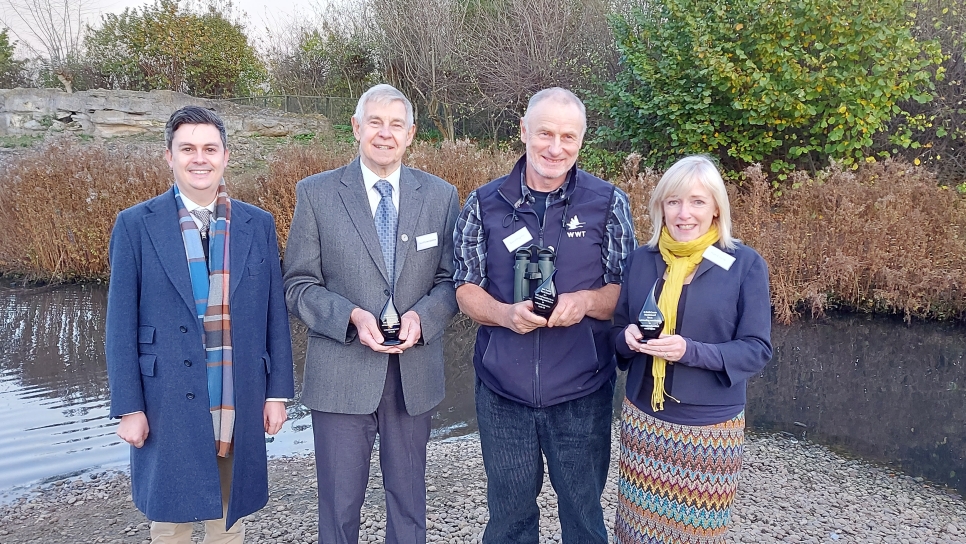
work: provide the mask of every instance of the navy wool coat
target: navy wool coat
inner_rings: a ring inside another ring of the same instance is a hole
[[[754,249],[736,242],[736,249],[726,251],[736,259],[728,271],[705,258],[698,266],[688,288],[683,318],[678,321],[678,333],[687,340],[687,350],[681,361],[668,367],[667,372],[672,376],[667,393],[684,404],[701,405],[733,405],[746,403],[746,382],[760,371],[772,357],[771,332],[771,312],[768,271],[765,261]],[[622,330],[635,321],[655,281],[663,276],[667,267],[658,249],[642,245],[630,255],[625,266],[625,278],[615,312],[612,334],[619,366],[627,369],[626,396],[630,399],[638,398],[642,388],[652,388],[651,357],[629,350]],[[714,371],[703,368],[702,361],[720,360],[722,369]]]
[[[110,239],[111,272],[106,323],[106,351],[111,399],[110,417],[115,418],[131,412],[145,411],[150,433],[141,449],[131,448],[132,493],[135,504],[151,521],[182,522],[221,518],[222,504],[207,386],[206,364],[201,325],[196,315],[185,250],[179,225],[175,195],[173,190],[120,212]],[[283,290],[276,233],[272,215],[256,207],[233,199],[230,236],[230,296],[236,417],[231,491],[226,525],[263,507],[268,499],[267,470],[263,412],[265,399],[294,397],[291,339]]]

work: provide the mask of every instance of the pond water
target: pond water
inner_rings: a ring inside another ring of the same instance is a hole
[[[966,326],[930,323],[906,325],[900,319],[844,315],[774,327],[775,358],[749,387],[747,418],[749,430],[788,432],[875,462],[889,463],[910,474],[966,491]],[[31,485],[96,470],[127,467],[129,449],[113,433],[118,422],[107,419],[109,400],[103,342],[106,293],[104,285],[76,285],[33,289],[0,289],[0,426],[0,501],[11,500]],[[466,318],[457,318],[449,328],[445,342],[447,395],[434,414],[434,438],[443,438],[472,432],[476,429],[473,394],[472,346],[475,328]],[[312,451],[311,417],[304,406],[290,406],[288,423],[268,445],[270,456]],[[305,345],[304,329],[293,322],[297,391],[300,386]]]
[[[775,355],[760,377],[749,384],[748,420],[753,428],[764,431],[785,431],[871,461],[892,464],[911,476],[921,476],[954,488],[966,496],[966,326],[959,324],[921,323],[905,324],[901,318],[847,314],[774,327],[772,337]]]

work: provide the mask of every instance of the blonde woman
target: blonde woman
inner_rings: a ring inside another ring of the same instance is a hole
[[[716,166],[705,156],[689,156],[677,162],[665,173],[650,198],[649,211],[654,230],[648,243],[633,252],[626,266],[612,334],[620,366],[628,370],[626,392],[622,413],[619,497],[616,525],[617,540],[621,543],[723,543],[741,468],[746,381],[760,371],[771,358],[769,283],[766,263],[756,251],[732,238],[728,194]],[[645,341],[637,319],[652,289],[665,322],[661,336]]]

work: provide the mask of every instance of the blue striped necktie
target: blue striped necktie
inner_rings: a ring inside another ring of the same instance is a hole
[[[374,220],[391,285],[394,283],[394,267],[395,243],[397,224],[397,211],[392,201],[392,186],[387,180],[380,180],[375,184],[375,188],[382,197],[376,209]]]

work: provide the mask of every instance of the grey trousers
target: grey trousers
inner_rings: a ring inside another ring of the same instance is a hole
[[[359,538],[361,510],[368,482],[371,455],[377,433],[380,441],[380,461],[386,498],[386,544],[426,544],[426,487],[425,483],[426,447],[430,433],[432,411],[412,417],[406,412],[399,370],[398,356],[391,355],[382,399],[374,413],[362,415],[328,413],[312,410],[312,416],[318,485],[319,527],[319,544],[356,544]]]

